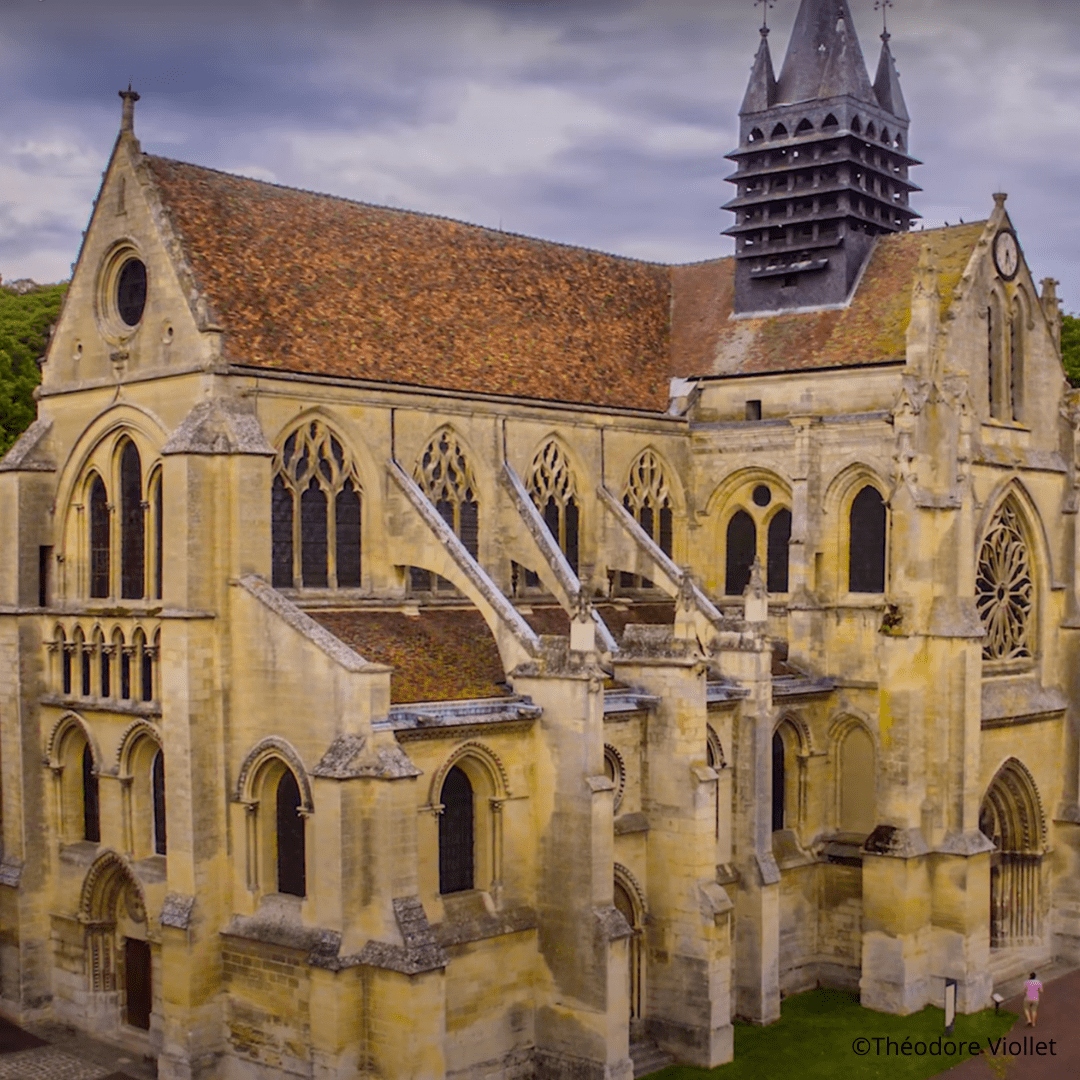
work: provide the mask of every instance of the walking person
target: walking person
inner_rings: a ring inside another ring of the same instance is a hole
[[[1038,1008],[1043,985],[1037,978],[1033,970],[1025,984],[1025,996],[1024,1009],[1027,1025],[1032,1027],[1036,1026]]]

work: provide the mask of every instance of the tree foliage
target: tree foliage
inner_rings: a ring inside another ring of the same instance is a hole
[[[1074,315],[1064,315],[1061,336],[1061,344],[1062,360],[1068,380],[1073,387],[1080,387],[1080,316]]]
[[[36,405],[32,392],[41,379],[36,360],[44,353],[50,328],[56,320],[68,284],[39,286],[26,293],[16,293],[0,285],[0,457],[4,454],[36,417]]]

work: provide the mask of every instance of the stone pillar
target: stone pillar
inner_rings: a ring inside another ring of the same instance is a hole
[[[717,772],[707,764],[706,664],[696,642],[674,640],[668,627],[627,627],[621,652],[614,660],[618,679],[647,691],[659,701],[649,715],[642,781],[642,807],[649,822],[647,867],[649,908],[646,1026],[650,1035],[681,1062],[708,1069],[733,1059],[730,986],[732,902],[716,877],[715,809]]]
[[[513,679],[516,692],[529,695],[544,711],[538,724],[535,793],[539,837],[536,902],[539,950],[546,969],[546,983],[538,987],[535,1023],[536,1076],[582,1080],[630,1080],[628,982],[626,938],[631,930],[613,904],[613,786],[603,770],[603,674],[590,653],[569,653],[552,647],[530,673],[520,670]]]

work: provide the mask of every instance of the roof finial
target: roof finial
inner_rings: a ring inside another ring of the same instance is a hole
[[[118,92],[123,101],[122,110],[121,132],[133,132],[134,108],[134,104],[139,100],[140,96],[137,92],[132,91],[130,79],[127,90],[122,90]]]
[[[893,0],[875,0],[874,9],[882,11],[883,23],[883,29],[882,40],[888,42],[891,36],[888,31],[887,24],[887,10],[893,7]]]
[[[763,11],[763,20],[761,30],[762,36],[767,36],[769,32],[769,28],[767,22],[768,9],[775,7],[775,0],[754,0],[754,6],[762,5]]]

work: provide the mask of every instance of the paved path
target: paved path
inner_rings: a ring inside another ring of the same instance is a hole
[[[1021,1042],[1026,1035],[1029,1048],[1036,1042],[1054,1042],[1055,1055],[1039,1056],[1029,1053],[991,1061],[985,1057],[973,1058],[941,1074],[943,1080],[1056,1080],[1080,1076],[1080,970],[1045,983],[1036,1028],[1027,1028],[1023,1013],[1023,994],[1018,994],[1005,1002],[1002,1007],[1019,1014],[1019,1019],[1007,1037],[1010,1042]]]
[[[157,1069],[124,1051],[76,1033],[60,1025],[36,1025],[29,1031],[0,1018],[0,1080],[153,1080]]]

